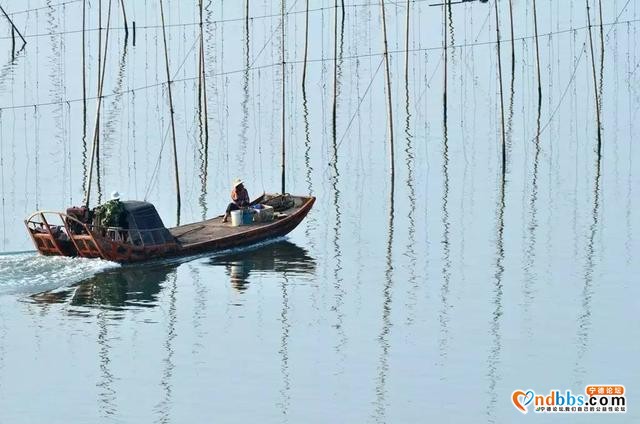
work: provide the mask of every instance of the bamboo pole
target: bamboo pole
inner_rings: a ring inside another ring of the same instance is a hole
[[[389,124],[389,133],[390,165],[390,171],[393,176],[395,169],[394,150],[394,141],[393,118],[392,108],[390,71],[389,66],[387,37],[386,18],[384,0],[381,0],[381,14],[383,30],[384,55],[385,73],[387,92],[387,104]]]
[[[443,27],[444,67],[443,90],[443,120],[446,126],[447,116],[447,90],[448,74],[447,76],[448,68],[448,40],[446,10],[446,6],[443,2]]]
[[[600,53],[600,71],[599,94],[599,101],[602,102],[603,90],[604,68],[605,51],[604,40],[603,25],[602,4],[601,0],[598,0],[599,10],[599,17],[600,23],[599,23],[601,52]],[[600,108],[602,108],[602,104],[600,104]]]
[[[338,45],[338,1],[334,0],[334,44],[333,73],[333,93],[332,116],[332,135],[334,140],[335,140],[337,133],[337,77]]]
[[[307,61],[308,53],[308,46],[309,24],[309,0],[306,0],[305,15],[305,32],[304,55],[303,63],[302,80],[302,86],[304,90],[306,82]]]
[[[6,12],[4,8],[0,5],[0,11],[2,11],[2,12],[11,25],[13,30],[17,33],[22,40],[24,45],[25,43],[26,45],[26,40],[15,25],[11,18],[9,16]]]
[[[601,0],[598,0],[599,10],[599,21],[600,21],[599,25],[600,35],[601,47],[601,51],[604,52],[604,42],[603,23],[602,4]],[[602,61],[604,58],[604,56],[602,56]]]
[[[505,128],[504,108],[503,91],[502,76],[501,55],[501,50],[500,43],[501,45],[500,33],[498,9],[498,0],[494,0],[495,10],[496,31],[497,43],[498,68],[499,86],[500,99],[501,113],[501,129],[502,151],[501,160],[502,158],[502,174],[504,178],[506,171],[506,151]]]
[[[82,156],[83,156],[82,162],[83,172],[83,191],[86,190],[86,156],[87,146],[86,142],[87,128],[87,107],[86,84],[86,0],[83,0],[82,11],[82,80],[83,102],[83,134],[82,138],[83,148]]]
[[[171,78],[169,68],[169,62],[164,13],[163,0],[160,0],[160,7],[161,19],[165,57],[165,65],[167,80],[168,93],[170,113],[173,145],[173,157],[175,178],[176,190],[177,212],[177,225],[180,225],[181,197],[180,194],[180,188],[178,164],[176,138],[175,127],[174,112],[171,85]]]
[[[86,45],[86,1],[88,0],[83,0],[82,13],[82,79],[83,101],[83,139],[84,141],[86,136],[87,116],[86,88],[86,51],[85,53]]]
[[[204,40],[203,17],[203,1],[199,0],[199,23],[200,29],[199,56],[199,83],[198,90],[200,127],[201,159],[201,169],[200,173],[201,187],[201,193],[199,197],[199,203],[202,208],[202,215],[204,220],[207,212],[206,201],[206,197],[208,170],[208,110],[206,88],[206,74],[205,59]],[[135,40],[135,21],[134,23],[134,42]]]
[[[541,108],[542,100],[541,75],[540,64],[539,46],[538,33],[537,16],[536,1],[537,0],[533,0],[533,5],[534,27],[535,42],[536,52],[537,76],[538,82],[538,104]]]
[[[98,110],[96,114],[96,127],[94,136],[95,140],[95,150],[96,173],[98,196],[98,203],[100,203],[102,194],[101,187],[100,160],[100,111]],[[100,85],[102,68],[102,30],[103,32],[102,23],[102,0],[99,0],[98,5],[98,79],[97,77],[98,85],[98,93],[101,89]],[[88,189],[90,191],[90,183]],[[111,0],[109,0],[110,5]]]
[[[128,23],[126,13],[124,2],[124,0],[120,0],[124,23],[125,35],[125,45],[127,41],[129,33],[128,27]]]
[[[245,29],[247,35],[249,32],[249,0],[245,0]]]
[[[602,156],[601,155],[601,138],[600,103],[598,89],[598,83],[596,73],[594,53],[592,35],[592,27],[591,23],[590,14],[589,0],[585,0],[587,12],[588,26],[588,30],[590,46],[591,58],[592,69],[594,84],[594,89],[596,108],[597,137],[597,149],[598,157]]]
[[[409,47],[410,25],[410,0],[406,0],[406,26],[405,49],[405,81],[408,81],[409,63]]]
[[[513,14],[513,9],[512,0],[509,0],[509,12],[510,22],[511,44],[511,61],[512,67],[511,65],[512,74],[515,74],[515,44],[514,37]]]
[[[104,58],[100,57],[102,54],[102,49],[99,50],[99,61],[102,67],[98,69],[98,90],[96,114],[91,157],[89,171],[88,181],[86,186],[85,199],[84,205],[89,208],[94,159],[96,163],[96,173],[98,180],[98,189],[100,193],[99,180],[99,144],[100,114],[102,102],[102,98],[104,83],[104,79],[106,72],[106,61],[108,49],[109,34],[111,13],[111,7],[112,1],[109,0],[108,8],[107,25],[105,37]],[[101,1],[99,7],[99,12],[101,16]]]
[[[204,43],[203,18],[203,1],[199,0],[199,14],[200,36],[200,58],[199,62],[200,72],[200,83],[199,88],[200,98],[199,103],[201,111],[204,113],[204,118],[202,122],[204,127],[205,141],[205,150],[208,150],[208,142],[209,138],[208,125],[208,107],[207,103],[206,80],[205,54]]]
[[[285,112],[286,114],[285,105],[286,74],[285,63],[285,24],[286,26],[285,17],[285,0],[281,0],[281,41],[282,45],[281,50],[281,61],[282,83],[282,106],[281,127],[282,125],[281,134],[281,193],[284,195],[285,191],[286,171],[285,167],[286,151],[285,153],[286,130],[285,123],[286,125]]]

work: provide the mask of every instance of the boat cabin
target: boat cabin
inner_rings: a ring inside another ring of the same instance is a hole
[[[119,227],[107,227],[101,226],[95,210],[90,210],[85,207],[74,207],[67,209],[66,213],[58,212],[39,211],[29,217],[25,222],[36,247],[43,255],[62,255],[66,256],[97,257],[120,262],[133,261],[156,254],[166,255],[178,249],[175,239],[164,225],[153,204],[141,201],[122,201],[122,216],[120,221],[127,224]]]

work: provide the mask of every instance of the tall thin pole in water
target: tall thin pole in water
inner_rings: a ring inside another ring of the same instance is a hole
[[[129,33],[128,28],[128,24],[125,7],[124,2],[124,0],[120,0],[123,17],[124,22],[125,36],[125,43],[127,42]]]
[[[385,76],[387,92],[387,105],[389,124],[389,133],[390,165],[391,174],[393,175],[395,170],[394,149],[394,137],[393,122],[391,85],[389,64],[388,51],[386,20],[384,0],[381,0],[381,12],[383,31],[384,54]]]
[[[249,0],[245,0],[245,29],[247,35],[249,32]]]
[[[446,10],[446,5],[443,4],[443,32],[444,58],[443,97],[443,120],[446,126],[447,116],[447,84],[448,78],[447,74],[448,68],[448,42]],[[450,3],[450,0],[447,1]]]
[[[14,32],[15,31],[17,33],[22,40],[24,45],[25,43],[26,45],[26,40],[15,25],[11,18],[9,16],[1,5],[0,6],[0,11],[2,11],[2,12],[11,25]]]
[[[538,84],[538,106],[540,109],[542,102],[542,96],[541,79],[540,60],[539,47],[538,32],[537,17],[536,0],[533,0],[533,5],[534,27],[535,40],[536,54],[537,74]]]
[[[407,0],[406,5],[406,27],[405,50],[405,81],[408,81],[409,63],[409,47],[410,25],[410,0]]]
[[[169,63],[165,24],[163,5],[163,1],[160,0],[160,8],[165,58],[165,64],[167,80],[168,93],[170,113],[172,133],[174,166],[176,190],[177,212],[177,225],[181,224],[180,223],[181,199],[180,192],[180,187],[178,166],[177,151],[174,114],[171,85],[171,78],[169,68]]]
[[[303,63],[302,80],[302,85],[304,89],[306,82],[307,61],[308,53],[308,46],[309,24],[309,0],[306,0],[305,15],[305,32],[304,55]]]
[[[87,119],[87,112],[86,89],[86,51],[85,53],[86,45],[86,1],[88,0],[83,0],[82,11],[82,79],[83,101],[83,144],[84,148],[83,155],[86,154],[86,141]],[[83,162],[83,166],[87,165]]]
[[[602,1],[598,0],[599,10],[599,19],[600,23],[599,25],[600,35],[601,47],[601,51],[604,52],[604,41],[603,24],[602,5]],[[602,61],[604,58],[604,56],[602,56]]]
[[[600,113],[600,103],[598,89],[598,83],[596,73],[594,54],[591,25],[590,12],[589,1],[585,0],[586,4],[588,24],[588,30],[590,45],[591,60],[593,77],[594,85],[594,89],[596,109],[597,131],[597,141],[598,139],[597,147],[598,157],[602,156],[601,155],[601,136]]]
[[[203,22],[203,1],[199,0],[199,13],[200,41],[199,52],[200,58],[199,60],[200,64],[199,87],[200,97],[199,102],[200,108],[203,113],[203,121],[200,123],[204,125],[205,143],[205,151],[208,151],[208,108],[207,104],[205,58]]]
[[[516,73],[515,72],[515,48],[513,18],[513,9],[512,0],[509,0],[509,13],[510,21],[511,43],[511,54],[512,74]]]
[[[102,191],[101,192],[100,153],[100,111],[98,110],[96,114],[96,128],[94,136],[95,140],[94,144],[95,150],[96,173],[98,197],[98,201],[100,204]],[[97,77],[98,86],[97,90],[100,91],[102,66],[102,30],[103,32],[102,23],[102,0],[98,0],[98,79]],[[90,183],[87,189],[90,190]]]
[[[503,93],[502,74],[501,57],[501,50],[500,43],[501,45],[498,9],[498,0],[494,0],[495,10],[496,29],[497,45],[498,67],[499,89],[500,95],[501,117],[501,129],[502,151],[502,175],[504,176],[506,169],[506,151],[505,128],[504,108]]]
[[[602,102],[603,90],[604,66],[605,52],[603,26],[602,4],[601,0],[598,0],[599,10],[599,16],[600,44],[601,48],[600,53],[600,71],[599,94],[599,101]]]
[[[92,176],[93,174],[94,160],[96,163],[96,173],[98,181],[98,190],[100,194],[99,179],[99,132],[100,114],[102,102],[102,98],[104,83],[104,79],[106,72],[106,61],[108,49],[109,34],[111,13],[111,7],[112,1],[109,0],[107,23],[104,50],[104,56],[101,60],[102,50],[99,50],[99,62],[101,65],[98,70],[98,85],[97,104],[91,157],[87,184],[85,190],[85,206],[89,207],[90,200]],[[99,11],[101,16],[101,8]]]
[[[338,38],[338,1],[334,0],[334,47],[333,70],[333,93],[332,116],[332,131],[333,139],[335,140],[337,132],[337,83],[338,85],[337,78],[338,44],[337,40]]]
[[[286,86],[285,51],[285,0],[281,0],[281,41],[282,45],[281,50],[281,61],[282,83],[282,106],[281,127],[282,125],[281,134],[281,193],[285,194],[285,161],[286,157],[285,148],[286,130],[285,123],[286,125],[285,116],[285,90]]]

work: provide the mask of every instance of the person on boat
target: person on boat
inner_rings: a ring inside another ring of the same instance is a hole
[[[227,208],[224,216],[222,222],[227,222],[230,215],[231,211],[238,210],[242,208],[250,206],[250,201],[249,194],[244,186],[244,182],[238,178],[233,181],[232,186],[231,197],[232,201]]]

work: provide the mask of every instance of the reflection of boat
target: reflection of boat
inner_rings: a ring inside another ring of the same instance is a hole
[[[249,225],[235,227],[222,222],[222,217],[216,217],[204,221],[166,229],[154,206],[150,203],[135,201],[123,201],[128,228],[106,228],[92,225],[89,211],[80,207],[73,210],[82,212],[74,216],[70,213],[40,211],[31,215],[25,222],[32,240],[40,253],[46,255],[96,257],[116,262],[135,262],[159,258],[184,256],[250,245],[286,235],[299,225],[311,209],[315,201],[315,197],[280,195],[264,195],[251,202],[273,206],[278,213],[278,219],[270,222],[256,222]]]
[[[176,265],[157,265],[159,266],[125,267],[100,273],[70,289],[40,293],[30,296],[35,303],[61,303],[69,301],[70,305],[79,306],[99,305],[116,307],[131,306],[155,306],[156,297],[161,289],[161,284],[165,281],[169,274],[175,270]]]
[[[232,285],[239,291],[244,291],[252,273],[263,272],[285,273],[290,274],[314,274],[316,266],[315,260],[309,256],[306,250],[288,241],[285,240],[271,243],[254,250],[228,253],[230,254],[218,255],[210,259],[208,263],[215,266],[224,266],[231,280]]]

